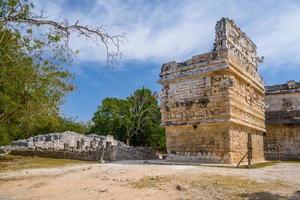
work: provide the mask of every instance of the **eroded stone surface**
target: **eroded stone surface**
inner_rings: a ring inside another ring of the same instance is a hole
[[[252,161],[264,161],[263,148],[263,132],[265,132],[264,101],[264,86],[261,78],[258,72],[258,63],[260,60],[256,54],[256,45],[235,25],[233,21],[223,17],[216,25],[216,35],[215,40],[214,51],[195,56],[185,62],[179,63],[173,61],[162,65],[159,83],[163,85],[161,96],[161,102],[162,122],[166,128],[168,159],[173,160],[182,160],[206,162],[227,163],[234,163],[239,161],[247,151],[248,148],[252,148]]]
[[[266,102],[267,106],[266,115],[266,125],[267,131],[265,139],[265,157],[268,159],[293,160],[300,160],[300,82],[288,81],[286,84],[276,85],[266,87]]]

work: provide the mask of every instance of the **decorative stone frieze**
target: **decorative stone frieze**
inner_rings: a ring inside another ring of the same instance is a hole
[[[179,160],[199,162],[232,163],[238,162],[251,146],[252,150],[252,161],[263,161],[263,132],[265,132],[265,120],[264,113],[265,109],[264,98],[264,86],[261,78],[258,72],[258,64],[260,60],[257,56],[255,44],[235,25],[233,21],[223,17],[216,25],[216,37],[213,51],[192,57],[184,62],[180,63],[173,61],[162,65],[159,83],[163,86],[161,94],[161,103],[162,123],[166,128],[168,159],[173,160]]]

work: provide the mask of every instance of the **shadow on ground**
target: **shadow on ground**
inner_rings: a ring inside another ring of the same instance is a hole
[[[295,191],[292,196],[288,197],[286,196],[282,196],[278,194],[274,194],[269,192],[258,192],[247,194],[241,194],[240,196],[248,200],[300,200],[300,191]]]

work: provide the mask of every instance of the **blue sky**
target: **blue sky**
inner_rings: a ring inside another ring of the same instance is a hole
[[[181,0],[169,0],[161,1],[157,0],[147,1],[137,0],[133,1],[111,0],[104,1],[98,0],[34,0],[37,9],[42,10],[49,19],[59,20],[78,21],[83,24],[96,25],[105,25],[107,30],[112,34],[125,33],[127,39],[121,47],[123,55],[114,69],[107,69],[105,62],[105,50],[102,46],[98,47],[82,38],[72,35],[71,44],[72,48],[80,50],[80,55],[74,59],[71,71],[75,74],[74,82],[78,89],[66,97],[65,103],[62,107],[62,113],[68,117],[73,117],[80,121],[89,121],[104,97],[125,97],[129,95],[136,89],[144,86],[156,91],[160,91],[160,86],[156,83],[161,65],[172,60],[183,61],[195,55],[207,52],[212,49],[214,38],[214,28],[216,21],[223,17],[232,18],[236,23],[254,42],[257,46],[259,55],[265,57],[264,63],[259,67],[266,85],[282,83],[292,79],[300,81],[300,1],[289,0],[241,1],[227,0],[209,1],[199,0],[195,1]]]

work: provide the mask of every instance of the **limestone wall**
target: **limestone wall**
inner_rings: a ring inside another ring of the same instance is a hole
[[[263,141],[263,132],[257,131],[256,130],[241,126],[232,124],[230,127],[230,151],[229,156],[232,163],[236,163],[240,161],[243,156],[247,153],[248,149],[249,147],[250,149],[251,162],[261,162],[265,160],[264,158]],[[247,161],[247,157],[244,161],[245,162]]]
[[[300,160],[300,126],[298,125],[268,125],[267,128],[267,134],[265,138],[265,143],[264,147],[265,155],[266,159],[271,160]]]
[[[278,125],[283,124],[296,124],[300,125],[300,83],[292,81],[290,81],[286,84],[271,86],[265,87],[267,88],[266,95],[266,102],[267,106],[266,115],[266,123],[271,125],[278,124]]]
[[[27,148],[16,148],[9,152],[13,155],[30,156],[46,157],[50,158],[71,159],[87,161],[100,161],[102,156],[102,150],[98,150],[80,151],[67,151],[58,149],[54,150],[37,149]],[[110,160],[110,155],[108,150],[107,152],[103,158],[105,160]]]
[[[158,158],[154,151],[150,148],[138,147],[124,147],[112,146],[104,149],[79,150],[74,150],[70,151],[58,149],[54,149],[50,150],[51,149],[28,148],[24,148],[24,147],[12,149],[9,153],[13,155],[32,156],[47,157],[54,158],[67,159],[71,159],[87,161],[101,161],[103,153],[103,160],[107,161],[130,160],[158,159]]]
[[[194,125],[188,125],[172,127],[166,127],[168,132],[166,140],[167,142],[168,155],[167,160],[176,160],[194,162],[221,163],[238,163],[247,152],[250,145],[251,151],[251,162],[260,162],[264,161],[263,136],[263,132],[232,123],[221,124],[211,124],[192,126]],[[247,158],[243,161],[246,162]]]
[[[0,147],[0,153],[9,152],[15,155],[25,155],[45,157],[72,159],[91,161],[99,161],[103,156],[103,159],[108,161],[125,160],[134,160],[153,159],[157,158],[155,151],[150,148],[140,147],[133,147],[116,140],[111,136],[85,135],[67,131],[63,133],[54,133],[35,136],[24,140],[14,141],[8,146]]]
[[[266,102],[268,106],[267,107],[267,111],[287,111],[300,110],[300,92],[296,92],[298,93],[284,93],[272,94],[268,94],[266,97]]]
[[[274,160],[300,160],[300,83],[293,81],[288,81],[287,83],[279,85],[267,86],[266,89],[266,102],[267,106],[266,115],[266,127],[267,131],[265,135],[264,141],[264,145],[265,155],[266,159]]]
[[[166,140],[167,144],[168,153],[167,160],[175,160],[197,162],[222,163],[229,163],[228,155],[229,149],[229,139],[228,130],[229,130],[227,125],[217,124],[209,125],[194,125],[175,126],[177,127],[170,126],[166,126],[167,136]]]

